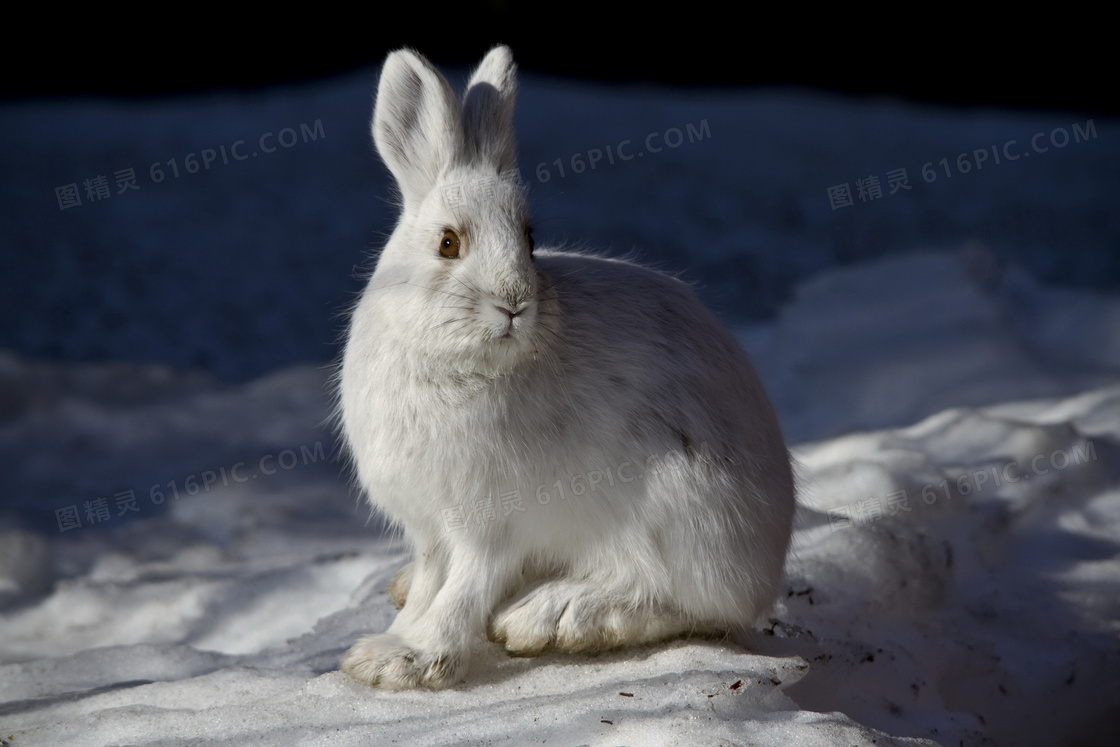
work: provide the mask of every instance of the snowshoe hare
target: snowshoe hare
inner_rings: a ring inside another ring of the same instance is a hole
[[[508,48],[490,50],[473,75],[460,103],[444,78],[426,59],[406,49],[389,55],[381,75],[371,129],[378,151],[399,185],[402,214],[353,313],[339,378],[339,417],[356,476],[369,499],[414,544],[415,560],[393,579],[391,594],[401,610],[387,632],[363,636],[343,657],[341,668],[359,682],[388,689],[451,686],[466,677],[472,648],[485,645],[485,635],[516,655],[592,651],[751,626],[772,603],[783,569],[795,503],[790,461],[773,409],[746,355],[683,282],[631,262],[534,246],[512,129],[517,69]]]

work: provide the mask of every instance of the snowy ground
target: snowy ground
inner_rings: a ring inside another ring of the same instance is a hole
[[[1094,121],[1094,139],[1033,151],[1086,117],[958,113],[776,94],[606,93],[529,80],[521,99],[522,161],[543,235],[583,237],[684,270],[733,323],[768,385],[801,468],[802,503],[784,591],[767,630],[740,641],[688,641],[600,656],[512,659],[488,650],[464,685],[445,692],[382,693],[358,687],[335,670],[340,654],[361,633],[385,628],[394,614],[385,589],[406,553],[355,500],[324,429],[326,368],[358,255],[388,224],[384,179],[363,138],[373,74],[314,89],[151,105],[27,105],[0,112],[10,148],[3,151],[3,260],[8,279],[5,343],[49,358],[0,353],[0,744],[328,743],[773,744],[1105,744],[1120,724],[1120,298],[1091,290],[1117,261],[1120,147],[1114,122]],[[246,139],[246,155],[261,134],[320,120],[326,137],[152,185],[148,165]],[[141,189],[60,211],[54,188],[133,165]],[[571,174],[572,154],[665,138],[675,126],[685,135],[681,146]],[[875,173],[883,180],[882,199],[831,210],[827,188]],[[1011,142],[1023,158],[959,172],[956,155]],[[889,195],[887,171],[906,166],[913,190]],[[954,175],[926,183],[921,166],[945,157]],[[688,143],[688,126],[707,120],[712,137]],[[134,363],[72,363],[82,357],[128,358]]]

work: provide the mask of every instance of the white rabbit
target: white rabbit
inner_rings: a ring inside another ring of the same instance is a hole
[[[353,314],[339,379],[339,417],[357,477],[371,502],[414,544],[415,560],[392,581],[392,596],[402,609],[387,632],[363,636],[343,657],[341,668],[360,682],[385,688],[446,687],[465,678],[472,647],[484,645],[486,633],[513,654],[591,651],[699,632],[714,633],[751,626],[773,601],[787,552],[795,503],[790,461],[770,402],[744,353],[683,282],[627,261],[535,248],[511,130],[517,70],[507,47],[490,50],[470,80],[461,105],[440,73],[424,58],[406,49],[389,55],[381,74],[372,126],[376,147],[399,185],[402,215]]]

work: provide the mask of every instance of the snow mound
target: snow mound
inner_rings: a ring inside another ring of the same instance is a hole
[[[1048,744],[1097,739],[1117,726],[1120,612],[1120,385],[1100,387],[1071,396],[945,409],[904,427],[853,432],[796,446],[802,501],[783,592],[765,629],[724,641],[682,641],[601,655],[511,659],[491,645],[475,661],[468,681],[446,692],[386,693],[361,687],[336,671],[340,655],[359,635],[388,627],[395,613],[386,594],[391,577],[408,558],[404,548],[359,506],[338,464],[299,463],[300,421],[323,415],[322,373],[298,368],[244,385],[183,383],[181,397],[162,392],[146,403],[115,395],[71,394],[9,423],[13,444],[52,417],[56,434],[93,426],[109,434],[148,421],[170,452],[177,441],[193,448],[204,434],[217,454],[293,454],[297,465],[267,476],[259,461],[242,466],[244,480],[166,499],[162,511],[46,535],[18,529],[5,536],[6,607],[0,612],[0,722],[15,744],[170,744],[196,740],[224,744],[401,742],[421,745],[504,741],[576,744],[786,743],[791,744]],[[135,468],[136,453],[115,452],[118,471]],[[145,368],[121,375],[145,378]]]

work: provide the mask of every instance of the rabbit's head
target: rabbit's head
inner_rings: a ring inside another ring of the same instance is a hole
[[[472,76],[460,103],[445,79],[426,59],[408,50],[394,52],[385,62],[378,89],[372,127],[376,147],[399,186],[402,214],[380,257],[372,283],[383,319],[388,315],[416,351],[465,371],[491,373],[507,371],[535,357],[553,322],[546,285],[533,262],[534,244],[528,221],[528,206],[518,170],[512,124],[517,72],[509,48],[498,46],[487,55]]]

